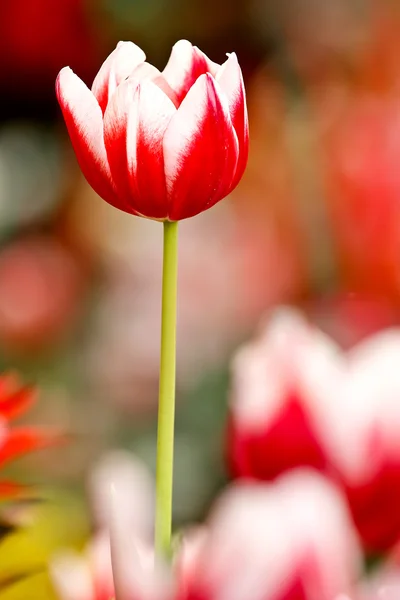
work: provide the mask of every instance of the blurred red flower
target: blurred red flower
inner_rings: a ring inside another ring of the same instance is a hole
[[[35,95],[42,97],[46,94],[46,83],[49,94],[51,90],[50,84],[60,68],[66,63],[79,70],[85,78],[93,72],[93,65],[97,62],[98,46],[98,38],[86,12],[84,0],[59,0],[55,3],[51,0],[2,0],[0,4],[0,66],[8,88],[25,90],[27,82],[34,83],[30,88],[30,96]]]
[[[398,301],[400,297],[400,277],[398,251],[400,245],[399,210],[398,200],[400,188],[398,157],[400,152],[399,67],[399,39],[400,13],[396,2],[374,1],[361,19],[351,7],[352,2],[340,2],[328,7],[330,11],[352,14],[354,23],[335,27],[335,41],[342,35],[353,38],[352,45],[344,44],[339,55],[331,55],[329,60],[322,63],[319,74],[306,66],[301,71],[307,97],[311,107],[318,140],[316,155],[325,187],[329,227],[340,271],[346,288],[363,293],[380,295]],[[323,53],[313,51],[309,55],[318,61]],[[314,26],[315,35],[310,29],[311,38],[320,36],[320,30]],[[303,39],[306,48],[311,43]],[[332,24],[328,18],[324,25]],[[306,15],[304,21],[309,22]]]
[[[0,468],[10,461],[33,451],[52,445],[61,439],[55,432],[47,431],[41,428],[28,426],[11,427],[11,422],[25,412],[35,402],[36,391],[33,387],[21,385],[18,377],[13,374],[0,375]],[[13,481],[0,480],[0,498],[14,496],[23,492],[26,488],[22,485]]]
[[[353,289],[381,294],[397,299],[400,295],[400,274],[398,257],[400,244],[400,208],[399,204],[400,182],[398,163],[400,152],[400,114],[398,98],[380,97],[365,93],[355,93],[347,107],[335,117],[327,134],[322,138],[327,157],[326,164],[329,209],[333,231],[341,265],[348,285]]]

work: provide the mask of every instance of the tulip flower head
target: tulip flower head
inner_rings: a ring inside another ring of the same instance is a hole
[[[128,213],[153,219],[175,221],[191,217],[211,207],[230,193],[240,180],[246,165],[248,150],[248,123],[242,74],[235,54],[230,54],[223,65],[216,64],[188,41],[182,40],[175,44],[168,63],[162,73],[146,62],[144,52],[131,42],[120,42],[103,64],[94,81],[91,90],[67,67],[61,70],[56,83],[57,95],[79,164],[88,182],[101,197],[112,205]]]

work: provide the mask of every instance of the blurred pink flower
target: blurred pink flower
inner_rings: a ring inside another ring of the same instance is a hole
[[[359,549],[344,500],[330,483],[311,471],[300,471],[284,476],[271,485],[238,485],[227,491],[217,503],[208,522],[208,528],[192,535],[183,546],[183,555],[177,559],[178,586],[178,600],[273,600],[333,600],[351,591],[359,575],[360,559]]]
[[[98,532],[83,556],[67,551],[54,558],[51,565],[52,577],[61,600],[108,600],[115,596],[119,600],[250,600],[339,600],[338,595],[350,593],[358,579],[360,566],[360,551],[346,505],[338,490],[328,481],[311,471],[303,470],[282,477],[273,484],[233,485],[217,502],[206,525],[183,532],[171,567],[167,567],[154,553],[150,537],[152,509],[152,481],[147,472],[132,456],[118,453],[105,460],[95,472],[93,480]]]
[[[234,476],[270,480],[283,471],[304,464],[325,471],[340,482],[346,493],[355,522],[367,550],[377,552],[385,550],[394,544],[400,536],[400,516],[397,508],[400,501],[400,385],[400,330],[392,329],[370,337],[347,353],[342,353],[331,340],[303,320],[299,314],[289,311],[277,314],[267,326],[260,338],[240,351],[234,363],[228,453]]]

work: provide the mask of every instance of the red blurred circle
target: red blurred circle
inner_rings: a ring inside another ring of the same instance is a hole
[[[7,349],[28,350],[54,342],[71,327],[76,316],[83,285],[83,275],[73,254],[55,238],[40,236],[14,242],[0,252],[0,340]]]

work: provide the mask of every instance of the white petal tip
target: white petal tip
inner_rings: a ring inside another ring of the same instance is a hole
[[[62,78],[64,78],[75,74],[72,69],[68,66],[64,67],[59,71],[56,82],[57,82]]]
[[[190,41],[189,41],[185,39],[180,39],[182,40],[178,40],[174,45],[173,48],[184,47],[188,47],[192,48],[193,47]]]

